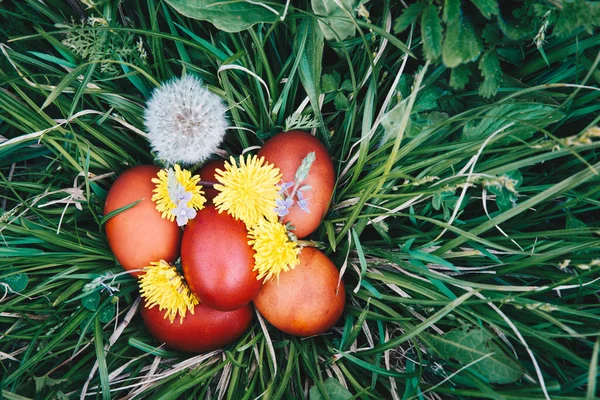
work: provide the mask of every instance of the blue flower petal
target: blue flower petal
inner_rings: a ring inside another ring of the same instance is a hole
[[[293,204],[293,200],[289,198],[285,198],[287,199],[277,199],[276,202],[276,206],[275,211],[278,215],[278,216],[282,217],[288,214],[289,213],[289,209]]]
[[[176,217],[177,222],[178,226],[186,225],[189,220],[195,217],[197,213],[195,209],[187,206],[187,201],[182,200],[178,202],[178,204],[176,208],[171,211]]]
[[[279,188],[279,194],[283,194],[285,192],[294,185],[294,182],[282,182],[282,183],[277,185]]]
[[[298,201],[298,206],[305,212],[310,213],[310,211],[308,207],[309,206],[309,202],[308,199],[303,199]]]

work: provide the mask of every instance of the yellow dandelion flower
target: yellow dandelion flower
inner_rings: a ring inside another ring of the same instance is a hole
[[[264,276],[266,282],[274,277],[278,277],[281,272],[292,270],[297,265],[299,261],[298,257],[300,252],[300,248],[297,243],[288,237],[286,227],[281,223],[277,221],[268,221],[263,218],[254,227],[249,230],[248,237],[249,239],[248,244],[252,246],[256,253],[254,254],[255,264],[253,271],[259,271],[257,279],[261,280]]]
[[[180,167],[177,163],[173,169],[167,170],[163,169],[157,173],[157,178],[153,178],[152,182],[156,184],[156,188],[153,191],[152,201],[156,202],[156,209],[162,213],[161,217],[173,221],[176,219],[179,226],[185,225],[189,219],[195,218],[196,210],[202,210],[206,201],[201,185],[197,185],[200,180],[199,174],[192,176],[191,172]]]
[[[160,311],[166,310],[164,318],[168,318],[172,324],[178,313],[181,322],[189,310],[193,315],[195,305],[200,303],[199,299],[193,294],[177,270],[164,260],[157,262],[151,262],[151,266],[145,268],[146,273],[139,277],[140,289],[140,294],[146,301],[146,307],[151,308],[158,305]]]
[[[234,157],[229,158],[231,163],[225,162],[225,171],[216,169],[215,179],[220,183],[213,186],[219,193],[213,200],[219,212],[226,211],[235,218],[243,221],[248,228],[252,227],[265,217],[270,220],[277,220],[277,215],[275,209],[277,200],[281,198],[278,185],[282,176],[278,168],[265,162],[264,157],[249,156],[245,159],[242,155],[239,160],[239,167]]]

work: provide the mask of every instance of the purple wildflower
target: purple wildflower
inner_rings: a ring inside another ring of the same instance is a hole
[[[197,213],[195,209],[187,206],[187,201],[183,200],[178,203],[178,206],[170,212],[175,215],[178,226],[183,226],[187,224],[188,220],[193,219]]]
[[[180,184],[178,182],[174,188],[170,188],[169,193],[169,197],[173,203],[178,204],[181,202],[185,202],[185,204],[192,200],[193,196],[191,192],[186,191],[184,187]]]
[[[310,211],[308,207],[309,205],[309,200],[304,198],[301,190],[299,190],[296,192],[296,196],[298,200],[297,202],[299,207],[305,212],[310,213]]]
[[[284,193],[290,188],[293,186],[294,186],[294,182],[280,182],[282,183],[277,185],[279,188],[279,194],[283,194]]]
[[[285,199],[277,199],[276,201],[276,205],[275,212],[276,212],[278,216],[282,217],[288,214],[289,212],[289,208],[293,205],[293,201],[290,197]]]

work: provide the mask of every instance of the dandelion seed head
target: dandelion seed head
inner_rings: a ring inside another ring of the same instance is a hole
[[[180,79],[173,80],[156,89],[148,102],[145,112],[145,121],[152,149],[157,153],[158,158],[170,164],[180,163],[189,165],[203,161],[216,151],[221,143],[225,134],[227,125],[226,108],[223,104],[221,98],[206,89],[198,78],[188,75]]]

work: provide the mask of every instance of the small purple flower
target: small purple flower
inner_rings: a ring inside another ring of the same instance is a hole
[[[182,226],[186,225],[189,219],[193,219],[197,213],[195,209],[187,206],[187,201],[182,200],[178,204],[176,208],[171,211],[174,216],[175,214],[178,226]]]
[[[277,185],[279,188],[279,194],[283,194],[284,193],[290,188],[293,186],[294,186],[294,182],[282,182],[282,183]]]
[[[289,208],[293,205],[293,201],[290,197],[285,199],[277,199],[276,202],[276,206],[275,211],[278,215],[278,216],[282,217],[288,214],[289,212]]]
[[[183,201],[187,204],[191,199],[192,201],[193,194],[190,192],[186,191],[184,187],[180,184],[178,183],[175,187],[170,189],[169,192],[169,196],[170,198],[173,203],[178,204]]]
[[[301,190],[300,190],[296,192],[296,196],[298,200],[297,202],[299,207],[305,212],[310,213],[310,211],[308,207],[309,205],[309,200],[304,198]]]

